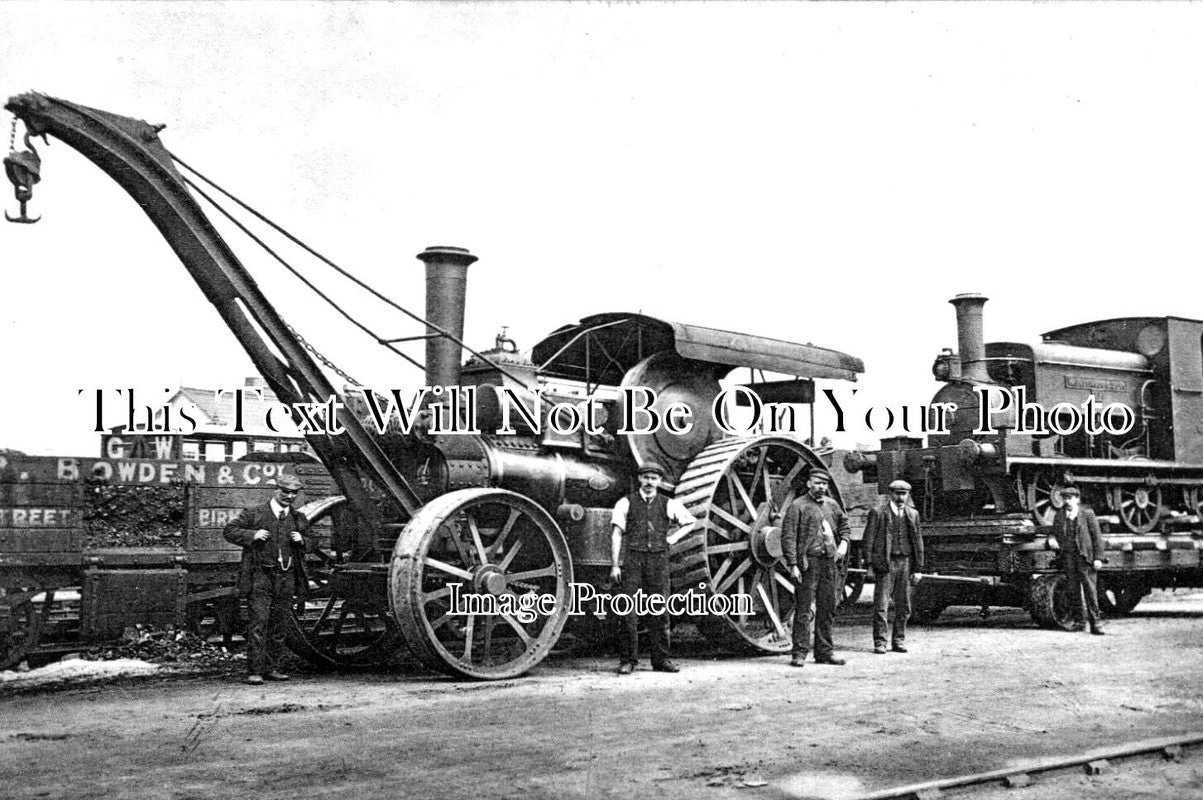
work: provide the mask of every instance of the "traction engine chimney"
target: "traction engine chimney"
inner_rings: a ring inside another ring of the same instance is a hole
[[[466,268],[479,259],[464,248],[440,246],[428,248],[415,257],[424,262],[426,271],[426,320],[463,341],[466,294]],[[427,386],[453,386],[459,384],[463,357],[459,344],[428,328],[427,333],[433,336],[427,340],[425,363]]]
[[[990,379],[986,368],[982,309],[988,298],[977,293],[957,294],[950,302],[956,308],[959,352],[963,380],[978,383],[989,383]]]

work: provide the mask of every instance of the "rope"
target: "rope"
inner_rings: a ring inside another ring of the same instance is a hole
[[[520,384],[522,380],[505,369],[491,359],[469,346],[449,332],[405,308],[320,253],[298,238],[170,152],[169,156],[181,166],[262,222],[313,256],[381,301],[434,331],[444,338],[449,339],[499,372]],[[426,368],[390,345],[392,350],[421,368]],[[207,200],[233,221],[232,217],[206,195]],[[387,341],[367,331],[378,343],[389,346]],[[195,188],[195,184],[185,178],[186,183]],[[327,302],[334,306],[334,302],[322,295]],[[257,242],[267,250],[266,245],[256,238]],[[244,226],[236,222],[243,231],[247,232]]]
[[[316,294],[325,301],[347,320],[380,343],[419,368],[424,369],[423,365],[399,350],[354,318],[277,253],[198,186],[185,176],[183,181],[213,206],[217,210]],[[346,374],[318,352],[301,337],[292,326],[285,323],[299,340],[325,363],[346,379]],[[357,385],[362,385],[355,381],[351,381]]]

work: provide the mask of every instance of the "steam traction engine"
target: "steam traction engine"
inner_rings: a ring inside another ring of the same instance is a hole
[[[1128,613],[1154,587],[1203,585],[1203,530],[1199,516],[1203,471],[1203,322],[1173,317],[1122,318],[1081,324],[1045,333],[1041,344],[983,343],[982,309],[987,297],[960,294],[950,302],[956,307],[960,353],[943,352],[932,367],[936,378],[945,382],[932,403],[956,403],[947,433],[932,434],[926,444],[907,436],[883,441],[880,452],[849,454],[845,466],[884,488],[899,476],[913,484],[915,501],[928,525],[928,567],[949,579],[924,581],[916,605],[918,616],[932,619],[948,604],[1017,605],[1027,607],[1038,622],[1052,627],[1068,627],[1067,595],[1047,541],[1047,529],[1061,503],[1060,486],[1076,484],[1103,524],[1107,556],[1100,578],[1100,602],[1109,613]],[[1127,406],[1132,415],[1108,409],[1113,403]]]
[[[672,550],[673,589],[753,596],[753,614],[697,620],[703,632],[725,643],[764,653],[787,651],[793,589],[781,559],[779,519],[793,496],[792,479],[822,459],[797,439],[781,436],[723,437],[708,413],[722,379],[737,366],[799,376],[805,380],[751,385],[774,402],[813,399],[813,378],[854,380],[864,368],[858,359],[835,351],[628,314],[602,314],[562,327],[534,347],[530,361],[502,336],[493,350],[479,354],[462,344],[465,273],[476,257],[461,248],[437,247],[418,254],[427,271],[427,318],[422,320],[426,345],[426,383],[432,387],[475,387],[478,433],[434,433],[430,419],[466,421],[468,409],[442,399],[425,407],[421,423],[409,430],[368,431],[369,407],[351,392],[341,399],[357,413],[340,416],[345,434],[309,434],[310,442],[343,494],[306,504],[304,510],[324,531],[308,600],[297,607],[289,642],[296,651],[321,665],[346,666],[374,661],[405,644],[428,666],[457,676],[492,679],[521,675],[548,654],[568,620],[570,585],[576,577],[601,584],[609,568],[610,507],[631,488],[637,465],[655,459],[669,470],[669,486],[700,521]],[[33,136],[51,134],[78,150],[118,182],[146,211],[283,403],[323,403],[338,394],[314,359],[320,357],[282,320],[202,211],[192,191],[209,199],[176,165],[203,179],[172,156],[157,138],[160,127],[36,94],[12,97],[7,106]],[[695,412],[690,434],[620,435],[624,386],[654,389],[657,409],[684,402]],[[450,606],[456,584],[461,595],[554,595],[554,609],[526,623],[511,613],[455,614]],[[596,429],[558,433],[546,417],[555,403],[588,399],[597,401]],[[31,159],[13,153],[11,174],[23,212],[39,170],[16,170]],[[517,398],[531,417],[514,414],[515,434],[493,435],[501,426],[503,403]],[[461,369],[461,347],[475,356]]]

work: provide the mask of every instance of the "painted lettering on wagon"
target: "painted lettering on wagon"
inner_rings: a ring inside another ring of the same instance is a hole
[[[25,528],[47,528],[72,527],[77,523],[75,510],[70,508],[0,508],[0,527]]]
[[[285,465],[253,462],[234,464],[222,464],[202,462],[163,462],[143,460],[122,460],[59,458],[57,464],[57,479],[64,481],[96,480],[124,484],[167,484],[178,481],[224,486],[255,486],[271,483],[286,470]]]

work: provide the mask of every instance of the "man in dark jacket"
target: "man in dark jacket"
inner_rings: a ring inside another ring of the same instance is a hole
[[[906,626],[911,612],[911,586],[913,574],[922,570],[924,561],[924,543],[917,511],[907,503],[911,487],[905,480],[895,480],[889,485],[891,499],[870,511],[863,536],[875,582],[873,631],[874,653],[885,654],[891,601],[893,605],[894,617],[891,644],[894,652],[905,653]]]
[[[247,597],[249,614],[247,637],[248,657],[248,684],[262,684],[264,679],[278,681],[288,680],[289,676],[278,670],[278,663],[283,651],[287,620],[295,592],[305,581],[304,564],[305,542],[302,534],[308,527],[308,521],[292,508],[303,486],[295,475],[287,474],[278,478],[275,495],[267,503],[246,508],[223,529],[225,540],[243,547],[238,590]]]
[[[832,628],[839,587],[837,562],[846,556],[850,530],[846,515],[838,503],[827,494],[830,476],[825,470],[815,468],[809,472],[806,482],[806,492],[790,504],[786,511],[782,525],[782,547],[785,560],[795,585],[795,602],[791,666],[802,667],[810,650],[812,629],[814,633],[814,651],[816,663],[843,665],[845,661],[834,656]]]
[[[1060,491],[1065,504],[1055,514],[1048,546],[1060,550],[1063,574],[1068,582],[1071,605],[1076,623],[1074,630],[1083,630],[1083,591],[1085,594],[1085,610],[1091,634],[1104,635],[1098,603],[1097,574],[1102,567],[1104,551],[1100,528],[1094,512],[1090,508],[1080,507],[1080,490],[1070,485]]]

